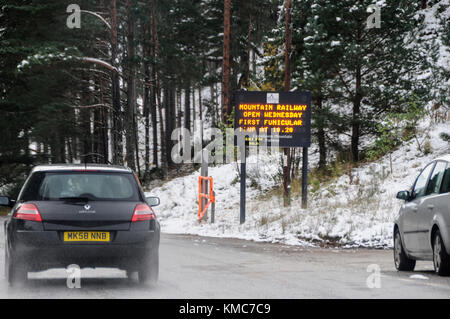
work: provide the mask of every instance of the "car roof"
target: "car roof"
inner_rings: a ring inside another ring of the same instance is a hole
[[[44,165],[39,165],[34,167],[31,172],[57,171],[78,170],[87,170],[106,171],[129,172],[133,172],[130,168],[122,166],[115,165],[97,164],[48,164]]]
[[[438,158],[436,158],[436,160],[440,160],[450,162],[450,154],[449,154],[442,156]]]

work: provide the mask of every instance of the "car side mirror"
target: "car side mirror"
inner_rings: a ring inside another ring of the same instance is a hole
[[[146,197],[146,200],[147,204],[151,206],[152,207],[160,205],[160,201],[159,197],[153,196],[150,196]]]
[[[410,199],[411,197],[409,191],[400,191],[399,193],[398,191],[396,198],[398,199],[405,200],[405,201]]]
[[[15,201],[10,199],[9,197],[5,196],[0,196],[0,206],[5,206],[10,207],[14,206],[15,202]]]

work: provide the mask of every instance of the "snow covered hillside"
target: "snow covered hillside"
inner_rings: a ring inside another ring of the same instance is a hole
[[[278,242],[295,245],[315,245],[321,243],[330,243],[345,246],[390,247],[392,240],[392,223],[401,204],[395,197],[397,191],[409,189],[413,181],[425,164],[437,157],[450,153],[450,144],[439,137],[442,132],[450,133],[450,123],[441,123],[431,127],[424,121],[421,126],[422,133],[419,137],[419,142],[428,139],[432,149],[430,154],[425,155],[418,148],[416,139],[410,141],[392,153],[392,162],[393,174],[390,173],[390,160],[388,155],[379,161],[354,169],[331,182],[322,185],[316,190],[310,185],[309,209],[301,209],[301,198],[295,196],[290,209],[283,208],[281,196],[264,196],[266,192],[278,183],[279,155],[270,155],[260,156],[257,164],[248,164],[247,197],[247,219],[245,224],[239,226],[239,189],[237,164],[235,163],[209,168],[209,175],[214,178],[216,197],[216,220],[214,224],[197,221],[198,203],[198,173],[174,179],[148,192],[161,197],[161,206],[156,208],[162,227],[163,232],[172,233],[195,234],[204,236],[231,237],[259,241]]]

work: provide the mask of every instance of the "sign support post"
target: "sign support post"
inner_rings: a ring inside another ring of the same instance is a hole
[[[308,173],[308,149],[307,147],[303,147],[302,164],[302,208],[305,209],[307,208],[307,197]]]
[[[241,159],[240,180],[240,224],[242,224],[245,222],[246,214],[246,162],[245,145],[243,145],[241,152]]]

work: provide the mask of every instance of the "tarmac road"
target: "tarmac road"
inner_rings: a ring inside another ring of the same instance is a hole
[[[432,262],[418,262],[415,272],[397,272],[393,266],[392,250],[307,248],[274,244],[257,243],[233,239],[222,239],[191,236],[163,234],[161,238],[160,255],[160,280],[156,287],[139,286],[135,280],[129,280],[123,271],[112,269],[82,269],[81,289],[68,289],[66,283],[67,274],[65,269],[54,269],[37,273],[29,273],[29,280],[25,286],[10,288],[4,278],[4,240],[3,227],[0,227],[0,298],[412,298],[450,298],[450,277],[440,277],[433,274]],[[368,288],[367,281],[370,275],[369,283],[377,285],[376,274],[367,271],[370,264],[380,268],[379,288]],[[1,226],[4,218],[0,218]]]

